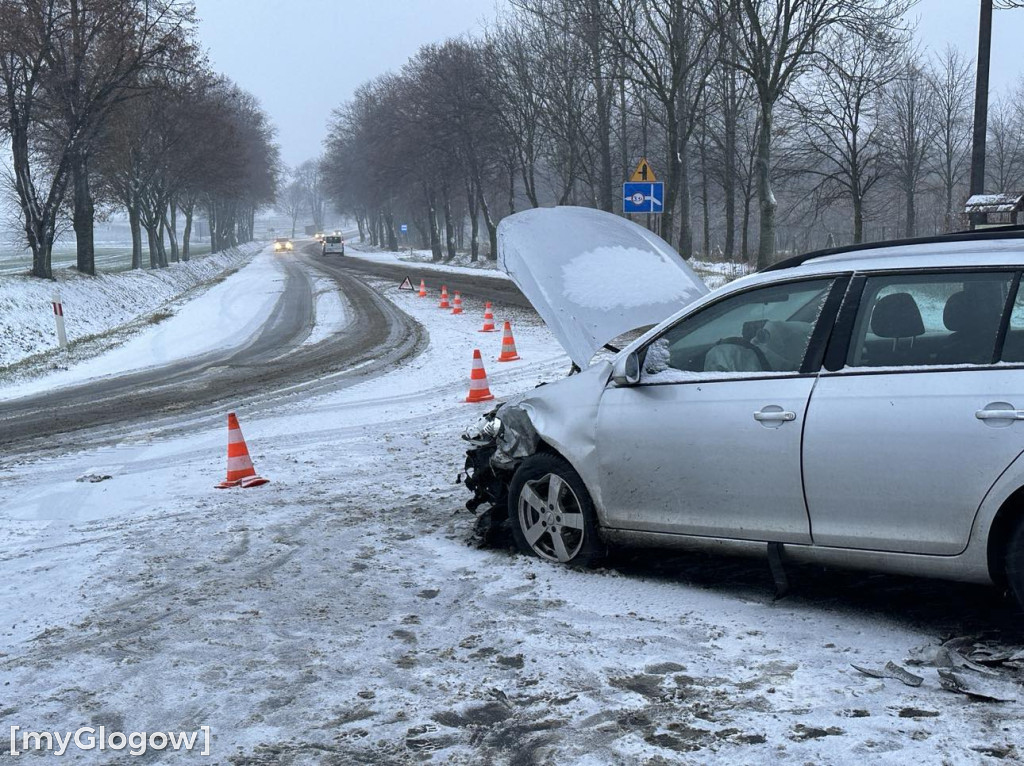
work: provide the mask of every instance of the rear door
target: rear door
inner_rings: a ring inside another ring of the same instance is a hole
[[[820,545],[900,552],[953,555],[965,549],[977,508],[1002,471],[1024,450],[1024,358],[1001,360],[1003,338],[1010,337],[1007,354],[1023,357],[1015,348],[1024,348],[1024,301],[1018,296],[1019,276],[1012,272],[961,272],[892,274],[859,277],[860,299],[847,305],[837,325],[849,327],[848,347],[831,347],[808,408],[803,450],[804,483],[814,542]]]

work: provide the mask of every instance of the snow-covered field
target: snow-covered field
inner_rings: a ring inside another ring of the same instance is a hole
[[[213,762],[238,764],[547,763],[969,763],[1018,761],[1024,734],[1024,702],[983,703],[940,689],[934,667],[910,667],[926,679],[919,688],[861,675],[849,663],[877,667],[950,636],[878,605],[841,592],[775,600],[762,564],[654,553],[622,558],[600,572],[581,572],[470,544],[473,517],[461,508],[468,494],[456,481],[462,462],[461,430],[492,404],[465,404],[472,350],[482,350],[492,392],[501,398],[563,375],[570,362],[533,313],[496,304],[496,320],[511,319],[521,362],[497,363],[502,333],[479,333],[483,306],[469,299],[461,317],[436,308],[436,293],[423,300],[382,280],[373,284],[429,330],[430,346],[409,364],[371,381],[253,417],[238,412],[257,470],[272,483],[253,490],[214,490],[223,475],[226,435],[220,427],[173,439],[145,432],[112,448],[29,462],[8,458],[0,469],[0,703],[4,726],[67,731],[86,725],[129,731],[213,729]],[[344,329],[344,300],[320,291],[314,339]],[[188,311],[192,322],[210,321],[216,310],[197,299]],[[228,290],[247,279],[245,268],[214,289]],[[182,755],[150,753],[152,762],[176,762]],[[111,478],[95,483],[74,481],[87,473]],[[984,599],[988,591],[949,589]],[[151,327],[138,340],[157,337],[161,327]],[[110,754],[93,753],[90,762],[108,762]]]

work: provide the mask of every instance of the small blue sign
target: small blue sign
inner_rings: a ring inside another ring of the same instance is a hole
[[[407,224],[402,224],[401,223],[400,228],[401,233],[407,233],[408,229],[408,228]]]
[[[625,182],[623,186],[623,213],[662,213],[664,209],[664,182],[649,183],[645,182]]]

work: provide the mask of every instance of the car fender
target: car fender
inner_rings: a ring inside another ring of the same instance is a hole
[[[1012,495],[1024,486],[1024,452],[1022,452],[1006,467],[986,494],[976,513],[967,547],[961,555],[980,566],[989,567],[989,545],[995,522],[1000,511]],[[997,578],[1001,575],[994,571],[993,575]]]
[[[599,402],[611,376],[611,363],[601,360],[583,371],[554,383],[541,386],[510,404],[521,408],[528,416],[541,441],[567,460],[580,475],[591,494],[597,508],[601,510],[599,475],[596,456],[596,427]]]

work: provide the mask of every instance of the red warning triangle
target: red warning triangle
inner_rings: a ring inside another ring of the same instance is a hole
[[[399,286],[399,290],[407,290],[411,291],[415,289],[414,288],[411,281],[408,275]]]

